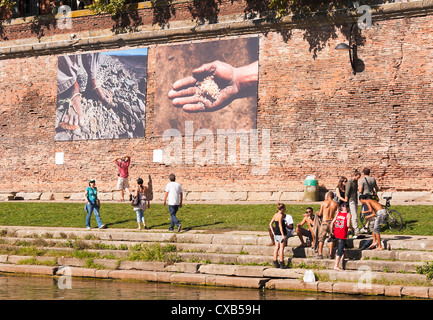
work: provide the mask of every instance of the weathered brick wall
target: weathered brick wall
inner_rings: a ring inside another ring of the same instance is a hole
[[[315,173],[322,188],[334,189],[340,175],[350,176],[354,168],[370,167],[382,188],[389,190],[431,191],[433,180],[432,144],[433,140],[431,103],[433,72],[432,40],[433,14],[420,14],[406,17],[380,18],[371,28],[363,30],[358,38],[358,54],[363,70],[352,75],[348,54],[333,49],[338,43],[345,42],[350,24],[340,28],[330,24],[282,30],[255,31],[260,37],[257,129],[270,129],[270,168],[266,175],[253,175],[251,165],[168,165],[152,162],[153,149],[162,149],[168,144],[159,137],[153,137],[155,113],[155,44],[149,44],[147,98],[145,139],[132,139],[62,142],[54,142],[57,55],[48,53],[21,58],[6,58],[0,61],[0,191],[80,192],[86,188],[88,178],[95,178],[100,189],[106,191],[115,190],[117,170],[113,162],[114,157],[127,154],[132,157],[131,178],[152,176],[155,191],[164,189],[169,173],[175,172],[192,199],[200,192],[237,191],[240,198],[244,197],[242,192],[255,191],[258,199],[279,200],[289,199],[291,191],[302,191],[306,175]],[[74,28],[67,33],[111,29],[116,23],[108,16],[87,16],[74,18]],[[2,29],[2,36],[10,41],[35,37],[35,32],[26,24],[13,24]],[[244,13],[242,2],[222,1],[219,12],[220,16]],[[180,3],[170,21],[191,23],[192,15],[186,3]],[[154,16],[150,9],[138,10],[143,25],[152,25]],[[39,34],[48,37],[65,32],[47,24]],[[55,152],[65,152],[65,165],[54,165]]]

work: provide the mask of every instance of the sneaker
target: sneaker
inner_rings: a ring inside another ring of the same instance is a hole
[[[319,254],[316,256],[316,259],[323,259],[323,255]]]
[[[180,223],[177,229],[177,232],[180,232],[182,227]]]
[[[105,225],[102,225],[98,228],[100,229],[104,229],[105,227]]]
[[[87,230],[91,230],[91,227],[87,227],[86,226]]]
[[[276,261],[273,261],[274,267],[276,268],[280,268],[280,263],[279,265],[278,261],[274,260]]]

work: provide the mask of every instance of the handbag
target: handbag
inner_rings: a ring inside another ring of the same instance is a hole
[[[138,206],[140,202],[140,194],[138,194],[135,198],[134,196],[131,202],[131,205],[134,206]]]
[[[100,208],[100,201],[97,197],[97,193],[96,195],[94,191],[92,188],[92,192],[95,197],[95,206],[99,208]],[[87,196],[87,198],[90,204],[91,202],[90,200]]]

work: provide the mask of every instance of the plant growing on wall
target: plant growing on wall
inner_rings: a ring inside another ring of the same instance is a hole
[[[16,2],[13,0],[0,0],[0,8],[5,9],[12,9],[15,5]]]
[[[91,5],[87,7],[90,10],[96,13],[107,13],[112,15],[116,15],[125,9],[125,6],[126,0],[95,0]]]

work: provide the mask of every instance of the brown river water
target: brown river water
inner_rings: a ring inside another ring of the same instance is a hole
[[[18,275],[0,274],[0,300],[188,300],[192,301],[197,300],[314,300],[385,300],[390,298],[352,295],[316,293],[297,292],[270,290],[211,287],[148,282],[131,282],[116,280],[109,280],[78,278],[71,278],[61,281],[55,277],[26,276]]]

